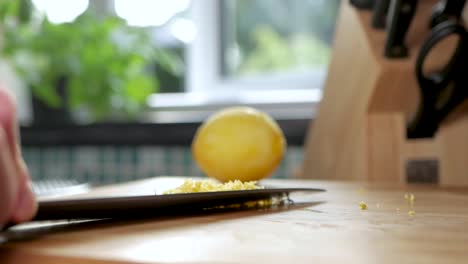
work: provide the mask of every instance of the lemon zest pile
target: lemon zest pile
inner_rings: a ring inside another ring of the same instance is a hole
[[[206,180],[201,180],[197,181],[190,179],[186,179],[183,184],[176,188],[165,191],[163,194],[173,194],[190,193],[205,192],[228,191],[250,190],[261,189],[265,188],[262,186],[258,186],[256,181],[243,182],[239,180],[230,181],[225,183],[220,183],[210,179]],[[268,208],[272,206],[284,204],[287,200],[286,197],[280,197],[275,199],[271,198],[269,199],[264,199],[249,201],[244,202],[217,206],[210,208],[206,208],[206,210],[221,209],[231,209],[254,208]]]
[[[191,179],[186,179],[182,185],[176,188],[165,191],[163,194],[172,194],[189,193],[206,192],[227,191],[250,190],[259,189],[263,189],[263,186],[258,186],[256,181],[243,182],[239,180],[230,181],[225,183],[219,183],[213,180],[203,180],[195,181]]]

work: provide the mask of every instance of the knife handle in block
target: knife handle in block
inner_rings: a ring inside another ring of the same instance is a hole
[[[408,49],[405,44],[405,40],[406,34],[411,24],[412,19],[415,13],[418,1],[416,0],[392,0],[388,16],[388,32],[387,39],[385,45],[385,49],[384,53],[387,58],[400,58],[408,56]]]

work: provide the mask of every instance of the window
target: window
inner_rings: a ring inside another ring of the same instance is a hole
[[[46,13],[49,19],[53,23],[63,23],[72,21],[81,14],[88,8],[89,4],[89,0],[59,1],[61,0],[33,0],[32,2],[38,11]]]
[[[190,17],[197,31],[197,35],[187,47],[186,56],[187,65],[185,94],[154,95],[149,101],[150,105],[159,110],[175,110],[188,109],[192,111],[202,111],[228,105],[249,104],[265,110],[280,118],[310,118],[321,97],[321,90],[325,78],[330,57],[332,38],[340,0],[308,0],[292,1],[280,0],[276,1],[260,0],[205,0],[203,1],[192,1]]]
[[[300,75],[309,76],[311,83],[304,87],[317,86],[321,85],[322,76],[313,76],[314,72],[322,75],[330,57],[330,43],[334,24],[337,1],[320,1],[314,0],[308,1],[226,0],[221,2],[221,70],[224,78],[241,78],[262,77],[276,79],[275,75],[283,76],[288,74],[294,83]]]
[[[115,0],[114,3],[116,14],[121,17],[127,20],[129,25],[138,26],[162,26],[169,22],[171,19],[179,13],[188,9],[191,0],[173,0],[169,1],[159,0],[140,0],[136,1],[120,0]]]
[[[142,119],[154,122],[178,122],[204,118],[215,109],[226,106],[247,104],[267,111],[279,118],[310,118],[321,97],[321,91],[326,75],[331,52],[331,44],[340,0],[199,0],[195,1],[187,0],[75,0],[71,1],[51,0],[32,0],[37,10],[47,14],[52,23],[61,23],[72,21],[87,9],[93,9],[103,15],[115,15],[124,19],[129,25],[145,28],[151,32],[152,39],[159,48],[168,49],[180,55],[183,74],[176,76],[162,70],[156,70],[160,86],[159,92],[148,98],[149,109]]]

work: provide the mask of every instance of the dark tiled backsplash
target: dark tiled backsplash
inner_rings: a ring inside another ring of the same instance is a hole
[[[192,177],[203,176],[203,174],[193,160],[190,149],[186,147],[132,146],[78,146],[76,147],[23,147],[23,153],[33,181],[57,179],[72,179],[97,185],[122,182],[158,176],[188,176]],[[281,165],[272,176],[272,178],[288,178],[301,163],[303,156],[303,149],[299,147],[289,147]]]

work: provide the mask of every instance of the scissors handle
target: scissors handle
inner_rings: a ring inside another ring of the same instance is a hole
[[[467,59],[462,56],[465,51],[468,39],[466,29],[461,25],[452,20],[447,20],[433,28],[431,33],[422,46],[416,61],[416,74],[417,78],[420,83],[433,82],[442,84],[450,80],[451,78],[457,63]],[[427,76],[424,74],[423,69],[424,63],[431,50],[433,49],[435,45],[450,35],[457,35],[460,37],[455,51],[450,60],[440,72],[439,76],[435,78],[434,73]]]
[[[408,138],[433,137],[440,123],[449,113],[467,98],[468,94],[468,83],[467,78],[468,72],[462,72],[468,70],[467,66],[468,64],[468,37],[466,29],[460,24],[449,20],[435,26],[430,35],[423,45],[418,56],[416,63],[416,74],[421,92],[421,102],[415,117],[409,125],[407,132]],[[445,38],[452,35],[457,35],[459,38],[455,51],[447,64],[441,70],[424,75],[423,68],[426,58],[435,45]]]

